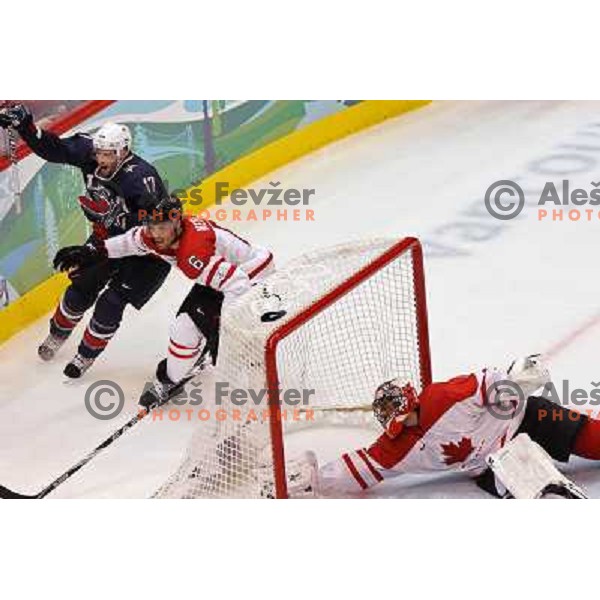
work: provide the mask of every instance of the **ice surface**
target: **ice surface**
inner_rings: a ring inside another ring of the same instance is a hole
[[[485,211],[482,194],[494,180],[517,178],[532,202],[546,180],[569,178],[574,186],[590,190],[590,182],[600,179],[600,102],[439,102],[329,146],[268,176],[254,187],[269,187],[269,181],[281,181],[284,188],[314,188],[315,222],[261,222],[230,225],[249,238],[272,248],[279,263],[310,249],[362,237],[418,235],[427,245],[426,266],[434,378],[443,378],[487,364],[505,365],[513,355],[553,350],[552,373],[555,380],[569,379],[572,387],[591,389],[591,381],[600,381],[600,372],[595,362],[599,344],[600,282],[597,277],[598,222],[539,222],[532,204],[514,221],[495,221]],[[0,347],[0,483],[26,493],[39,490],[85,454],[128,418],[124,413],[117,422],[93,419],[84,408],[83,393],[91,382],[102,379],[117,380],[126,393],[126,410],[134,411],[135,399],[166,349],[169,321],[190,285],[176,272],[142,313],[128,309],[123,326],[103,356],[82,382],[65,383],[61,371],[79,343],[77,332],[53,364],[39,364],[35,347],[47,332],[45,318]],[[196,422],[183,421],[141,424],[54,492],[51,497],[148,497],[178,464]],[[383,484],[371,497],[486,497],[469,481],[456,476],[412,477]],[[341,449],[366,444],[374,432],[347,428],[333,430],[326,436],[304,431],[302,444],[315,442],[320,461],[333,458]],[[600,464],[575,458],[566,470],[595,497],[600,497]]]

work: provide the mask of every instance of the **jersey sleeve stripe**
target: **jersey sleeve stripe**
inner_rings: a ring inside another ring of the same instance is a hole
[[[487,372],[484,368],[480,387],[479,392],[481,396],[481,406],[486,406],[489,402],[488,395],[488,391],[486,381]]]
[[[356,452],[358,455],[366,465],[370,472],[376,480],[378,482],[383,481],[383,477],[377,470],[368,458],[364,450],[365,449],[361,449]]]
[[[251,280],[264,270],[273,260],[273,255],[270,251],[268,256],[267,258],[264,262],[249,273],[248,274],[248,278]]]
[[[349,455],[347,454],[343,454],[342,457],[348,469],[354,478],[363,490],[368,489],[368,485],[365,481],[360,474],[358,470],[353,463]]]
[[[206,286],[210,286],[213,279],[221,263],[223,263],[225,259],[221,257],[214,263],[212,267],[206,280]]]
[[[214,222],[210,221],[210,225],[211,224],[213,228],[226,232],[234,237],[243,243],[248,246],[252,245],[245,239],[240,236],[234,232],[222,226],[221,226]]]
[[[235,272],[237,268],[235,265],[231,265],[227,273],[222,280],[219,286],[220,289],[222,289],[228,280],[232,277]]]

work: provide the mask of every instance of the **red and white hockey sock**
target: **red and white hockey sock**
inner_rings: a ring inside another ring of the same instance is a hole
[[[194,366],[204,345],[205,339],[192,320],[186,313],[181,313],[176,318],[171,328],[169,345],[167,359],[167,374],[170,380],[176,383],[182,380]]]

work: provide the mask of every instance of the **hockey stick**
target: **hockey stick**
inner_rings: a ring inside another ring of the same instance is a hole
[[[22,212],[21,200],[20,179],[19,168],[17,154],[17,144],[13,127],[7,127],[7,132],[9,152],[9,156],[12,167],[12,184],[14,196],[14,202],[17,215]]]
[[[4,277],[0,275],[0,302],[2,302],[2,307],[7,307],[10,301],[9,296],[8,281]]]
[[[143,409],[79,461],[38,493],[33,495],[28,495],[20,494],[0,485],[0,499],[41,499],[49,494],[92,460],[96,455],[109,446],[148,415],[152,411]],[[204,367],[204,362],[203,360],[205,353],[203,353],[196,363],[190,374],[181,384],[183,386],[202,371]],[[169,398],[153,407],[153,409],[166,404],[171,398]]]
[[[38,493],[34,495],[26,495],[15,492],[3,486],[0,486],[0,498],[5,499],[39,499],[43,498],[49,494],[61,484],[77,472],[95,457],[97,454],[110,445],[150,413],[147,411],[141,411],[100,444],[77,463],[61,475]]]
[[[14,127],[10,126],[6,128],[6,133],[8,144],[8,155],[11,165],[11,185],[14,196],[14,201],[16,213],[19,214],[22,212],[20,184],[20,178],[17,151],[17,141],[15,135]],[[0,104],[0,109],[8,108],[11,102],[7,101]]]
[[[302,413],[305,413],[310,411],[319,412],[338,412],[342,413],[353,412],[368,412],[372,411],[372,405],[357,405],[359,406],[346,407],[342,406],[320,407],[304,407],[296,410]]]

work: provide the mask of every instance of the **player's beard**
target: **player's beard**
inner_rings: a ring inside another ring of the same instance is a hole
[[[114,161],[107,165],[103,165],[97,159],[97,167],[95,173],[96,175],[105,179],[112,177],[122,163],[125,158],[118,154],[114,157]]]

